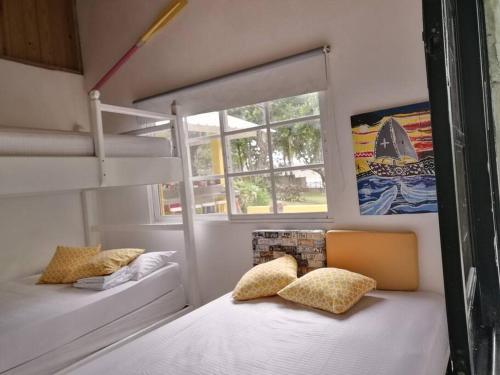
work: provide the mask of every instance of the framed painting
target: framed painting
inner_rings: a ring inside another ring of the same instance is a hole
[[[437,212],[437,201],[430,110],[429,102],[415,104],[361,114],[352,116],[351,120],[359,204],[361,215],[383,215],[424,213]]]

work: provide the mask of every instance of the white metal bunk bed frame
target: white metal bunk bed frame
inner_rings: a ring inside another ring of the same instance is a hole
[[[180,198],[182,206],[182,223],[167,225],[151,223],[129,225],[125,224],[99,225],[96,221],[95,198],[92,190],[83,190],[82,195],[86,241],[88,244],[97,243],[99,239],[98,233],[106,231],[125,231],[164,230],[183,231],[184,241],[185,273],[183,283],[187,290],[187,295],[190,308],[200,307],[201,302],[197,272],[196,252],[194,234],[194,197],[191,185],[190,161],[188,150],[186,146],[187,130],[174,102],[172,106],[172,114],[168,114],[106,104],[101,103],[99,91],[94,90],[89,93],[90,105],[90,117],[95,148],[96,157],[98,161],[99,185],[97,188],[103,188],[111,186],[127,186],[127,184],[118,184],[116,173],[110,177],[110,170],[116,171],[116,162],[120,159],[124,164],[120,167],[126,169],[132,167],[134,173],[139,173],[139,177],[144,179],[140,184],[136,182],[129,185],[143,185],[171,182],[178,182]],[[159,121],[169,121],[172,138],[172,157],[137,158],[107,158],[104,142],[104,136],[102,116],[103,112],[134,116]],[[152,172],[153,178],[143,170],[146,164]],[[166,168],[175,169],[183,173],[170,173]],[[167,178],[158,178],[158,174],[168,176]]]
[[[80,191],[86,245],[99,244],[99,234],[107,230],[132,231],[167,230],[182,231],[184,236],[184,248],[181,281],[186,291],[187,305],[179,311],[165,315],[136,332],[113,343],[109,342],[106,333],[113,331],[113,323],[104,327],[101,336],[97,337],[98,343],[107,347],[114,347],[130,340],[186,314],[201,305],[197,272],[197,267],[193,220],[194,216],[194,197],[191,185],[190,163],[188,150],[186,146],[187,130],[183,119],[172,105],[172,114],[167,114],[105,104],[100,102],[98,90],[90,93],[90,115],[95,156],[0,156],[0,197],[24,196],[67,191]],[[125,224],[99,225],[97,211],[96,190],[138,185],[149,185],[170,182],[178,182],[182,208],[182,223],[170,225],[150,223],[134,225]],[[102,116],[105,112],[139,117],[160,121],[168,120],[172,135],[172,157],[106,157]],[[32,362],[35,367],[52,356],[71,352],[72,357],[63,360],[77,359],[90,354],[87,347],[79,348],[75,341],[61,351],[48,352],[46,357],[40,357],[23,365],[23,369],[28,368]],[[125,315],[124,319],[136,319],[137,315]],[[17,367],[6,371],[17,373]]]
[[[179,115],[153,112],[101,103],[99,91],[93,91],[89,94],[91,130],[94,141],[94,156],[0,156],[0,196],[7,197],[69,191],[81,191],[85,236],[88,246],[99,242],[99,233],[108,230],[174,230],[183,232],[185,248],[184,254],[185,272],[183,283],[187,290],[188,304],[197,308],[200,304],[193,222],[194,214],[194,198],[191,183],[189,154],[186,147],[187,131],[183,118]],[[182,208],[182,224],[166,225],[158,225],[152,222],[133,226],[120,224],[112,225],[98,225],[95,195],[95,190],[105,188],[114,188],[127,186],[150,185],[178,181]],[[169,120],[172,137],[172,157],[106,157],[102,116],[105,112],[139,117],[160,121]],[[173,104],[172,111],[176,110]]]

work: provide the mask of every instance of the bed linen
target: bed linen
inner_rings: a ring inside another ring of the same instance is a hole
[[[55,349],[115,320],[151,302],[182,284],[178,264],[172,263],[167,266],[151,274],[139,281],[130,281],[111,289],[100,291],[79,289],[67,284],[36,285],[37,275],[0,285],[0,373],[15,366]]]
[[[96,276],[79,279],[72,285],[77,288],[96,290],[100,291],[112,288],[122,284],[132,279],[132,274],[131,270],[128,266],[124,266],[117,271],[109,275],[103,276]]]
[[[94,142],[91,133],[66,132],[60,131],[33,131],[6,129],[0,129],[0,156],[94,156]],[[113,157],[167,157],[171,156],[171,143],[165,138],[141,136],[106,134],[104,140],[106,156]]]
[[[66,344],[11,369],[0,373],[4,375],[52,375],[56,372],[99,350],[137,333],[164,319],[185,314],[187,302],[185,291],[182,284],[175,289],[132,312],[82,336]]]
[[[84,360],[79,364],[64,370],[59,374],[86,375],[94,374],[229,375],[401,375],[441,375],[445,373],[449,353],[444,298],[438,294],[422,292],[392,292],[376,291],[368,294],[346,314],[336,315],[294,304],[275,297],[245,302],[234,302],[228,294],[175,321],[111,351]]]

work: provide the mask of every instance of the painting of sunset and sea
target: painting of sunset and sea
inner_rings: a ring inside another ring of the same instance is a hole
[[[415,104],[351,116],[353,140],[359,203],[361,215],[381,215],[408,214],[437,212],[437,202],[430,111],[429,102]]]

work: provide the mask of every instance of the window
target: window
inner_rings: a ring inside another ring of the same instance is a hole
[[[191,163],[196,212],[201,215],[228,214],[232,218],[281,216],[279,217],[313,216],[326,217],[328,209],[327,205],[320,110],[320,93],[311,93],[217,112],[205,113],[187,117],[189,155]],[[174,186],[162,187],[161,202],[161,215],[170,215],[178,213],[181,207],[175,205],[176,190]]]

